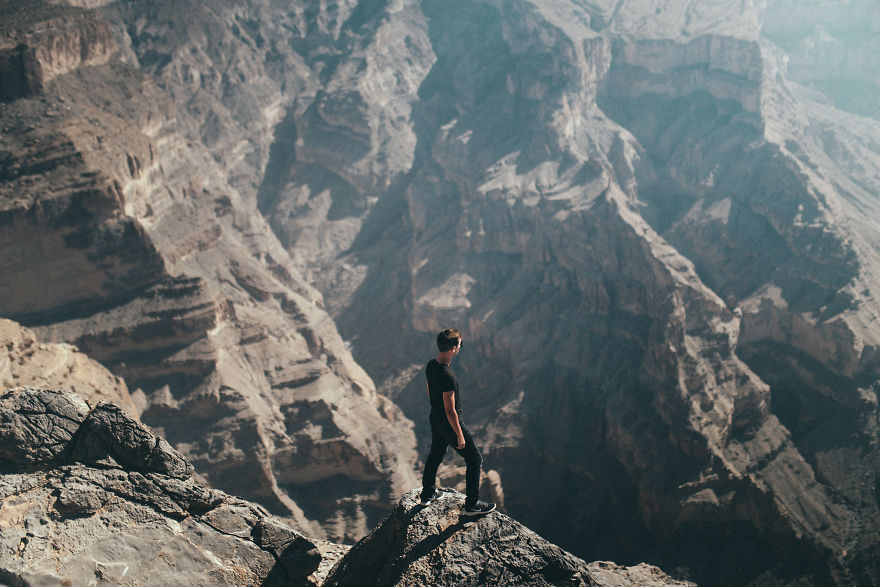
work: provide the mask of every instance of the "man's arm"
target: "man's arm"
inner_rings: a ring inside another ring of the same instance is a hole
[[[457,449],[462,449],[465,445],[465,441],[457,413],[455,409],[455,392],[451,390],[443,393],[443,399],[446,416],[451,426],[457,437]]]

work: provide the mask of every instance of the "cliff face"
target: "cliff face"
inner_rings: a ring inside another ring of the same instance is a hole
[[[463,328],[468,344],[460,359],[468,418],[479,427],[488,466],[499,470],[507,509],[556,541],[582,554],[660,560],[711,583],[741,584],[773,577],[822,582],[874,576],[876,499],[867,495],[874,483],[876,348],[874,293],[876,180],[869,171],[876,156],[876,124],[835,109],[787,78],[785,47],[761,35],[780,15],[754,3],[570,3],[520,2],[387,3],[366,24],[354,17],[346,55],[327,73],[315,104],[291,124],[273,154],[290,160],[289,177],[272,175],[259,203],[284,243],[304,259],[356,356],[390,396],[423,427],[421,366],[432,353],[432,334],[446,325]],[[400,68],[395,85],[375,85],[388,44],[381,31],[405,22],[409,36],[393,48]],[[378,314],[410,326],[381,348],[370,343]],[[394,126],[382,125],[392,107],[401,118]],[[371,159],[376,144],[388,144],[381,157]],[[598,532],[613,527],[614,544]]]
[[[434,352],[433,335],[446,325],[464,329],[467,345],[458,363],[467,416],[478,432],[487,467],[498,471],[507,510],[577,555],[626,561],[654,560],[710,584],[868,582],[878,579],[877,424],[877,200],[880,133],[865,92],[833,93],[833,71],[870,72],[875,18],[869,2],[809,2],[789,20],[785,3],[701,1],[349,1],[324,3],[128,2],[103,6],[116,51],[105,60],[42,81],[37,37],[7,32],[2,67],[22,73],[4,101],[0,162],[4,207],[2,267],[21,278],[3,282],[0,312],[33,327],[40,337],[74,342],[146,392],[144,420],[160,428],[214,485],[257,498],[308,527],[319,518],[334,537],[363,534],[383,498],[413,483],[414,437],[396,402],[427,438],[422,366]],[[46,22],[84,12],[42,5]],[[65,288],[41,288],[48,270]]]
[[[81,67],[106,63],[115,48],[107,22],[96,13],[81,11],[64,6],[49,5],[39,1],[28,1],[21,3],[3,2],[0,6],[3,23],[0,27],[3,37],[0,43],[0,101],[7,102],[22,97],[38,94],[54,78]]]
[[[763,43],[759,120],[753,130],[748,105],[714,102],[697,94],[667,99],[662,91],[620,99],[621,92],[609,93],[600,102],[613,117],[631,131],[645,150],[638,182],[647,207],[643,213],[670,243],[693,262],[702,280],[741,315],[735,352],[769,387],[768,406],[791,436],[791,444],[813,469],[808,478],[826,486],[826,503],[835,503],[838,547],[847,550],[849,567],[873,577],[876,543],[877,503],[870,494],[876,458],[877,332],[871,327],[876,315],[876,228],[870,219],[876,215],[876,179],[863,170],[878,160],[874,143],[878,127],[873,120],[857,118],[829,106],[827,99],[785,81],[784,57],[778,49]],[[861,522],[846,522],[843,516],[853,516]],[[836,580],[850,581],[843,573]]]
[[[181,115],[170,94],[137,67],[129,45],[119,44],[102,14],[66,8],[62,19],[45,5],[45,18],[32,17],[6,36],[38,60],[43,75],[35,96],[23,96],[3,106],[0,154],[3,269],[1,313],[30,326],[40,339],[73,343],[145,393],[143,421],[154,426],[195,463],[209,484],[261,501],[274,512],[287,515],[313,534],[355,539],[384,514],[386,498],[413,485],[413,440],[408,422],[388,400],[376,394],[371,378],[354,362],[322,305],[321,295],[303,280],[254,207],[230,183],[236,172],[229,158],[220,166],[207,146],[189,137],[191,116]],[[275,119],[262,111],[258,116],[269,128]],[[101,53],[102,61],[86,58]]]

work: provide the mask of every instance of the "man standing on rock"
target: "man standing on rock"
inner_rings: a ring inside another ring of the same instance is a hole
[[[438,355],[428,363],[426,369],[427,387],[431,405],[430,422],[432,433],[431,449],[425,465],[421,498],[421,504],[426,505],[440,495],[436,490],[436,477],[437,471],[447,451],[447,446],[451,445],[466,460],[466,497],[463,516],[477,516],[487,514],[495,509],[495,503],[487,503],[478,499],[482,457],[469,430],[459,421],[462,412],[458,380],[450,368],[451,361],[462,349],[462,335],[455,329],[445,329],[437,336]]]

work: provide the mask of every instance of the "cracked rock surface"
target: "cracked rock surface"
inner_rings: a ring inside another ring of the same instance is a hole
[[[513,519],[496,511],[478,520],[461,516],[465,495],[448,490],[427,506],[419,505],[418,491],[411,491],[401,499],[396,509],[383,523],[351,549],[332,570],[324,585],[333,586],[378,585],[423,585],[444,586],[481,585],[548,585],[599,586],[635,585],[650,586],[673,585],[685,586],[694,584],[673,580],[657,568],[644,564],[627,568],[604,562],[588,563],[551,543]]]
[[[322,558],[315,544],[257,505],[198,484],[192,478],[193,466],[163,440],[112,404],[100,404],[93,410],[71,392],[18,387],[0,394],[0,530],[0,583],[18,584],[219,585],[306,585]]]

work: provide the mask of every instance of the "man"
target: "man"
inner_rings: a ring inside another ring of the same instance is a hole
[[[438,356],[427,364],[426,369],[427,387],[431,405],[430,420],[432,435],[431,449],[425,465],[421,498],[421,504],[426,505],[440,494],[436,490],[436,474],[450,444],[466,460],[466,497],[463,516],[477,516],[487,514],[495,509],[495,503],[487,503],[478,499],[482,457],[469,430],[461,422],[460,417],[462,412],[459,385],[458,381],[450,368],[451,361],[462,349],[462,335],[455,329],[445,329],[437,336]]]

